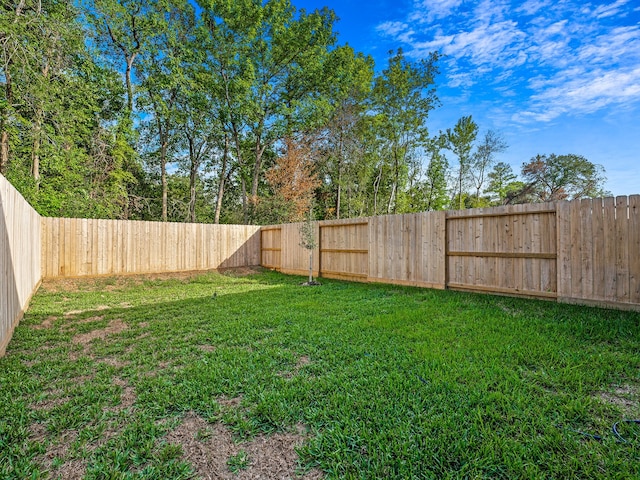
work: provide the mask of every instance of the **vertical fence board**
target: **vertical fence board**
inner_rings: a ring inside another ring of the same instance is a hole
[[[628,228],[629,222],[628,217],[627,200],[627,196],[618,196],[616,199],[616,218],[615,222],[616,242],[616,300],[620,302],[626,302],[629,298],[629,253],[628,249],[629,243],[629,235]]]
[[[580,213],[580,201],[572,201],[571,204],[571,257],[572,271],[570,296],[579,298],[581,297],[582,281],[582,269],[581,265],[582,255],[582,240]]]
[[[604,238],[604,244],[605,266],[604,270],[605,282],[605,300],[610,301],[615,301],[617,288],[616,287],[617,276],[616,273],[616,250],[615,227],[615,200],[612,196],[604,199],[604,209],[603,213],[604,221],[604,228],[607,233]]]
[[[593,283],[592,295],[594,299],[600,300],[604,300],[605,296],[605,261],[604,240],[605,234],[604,229],[603,206],[603,200],[599,198],[592,201],[592,227],[593,249],[592,265]]]
[[[582,298],[593,298],[593,270],[592,266],[593,260],[593,250],[594,246],[593,237],[593,232],[592,199],[582,199],[580,202],[580,214],[582,243],[581,262],[582,273],[581,274]]]
[[[629,288],[629,300],[631,303],[640,304],[640,195],[632,195],[629,198],[629,245],[628,249],[629,253],[629,268],[630,272],[629,279],[630,283]]]

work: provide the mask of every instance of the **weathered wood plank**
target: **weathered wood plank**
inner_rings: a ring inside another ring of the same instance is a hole
[[[604,228],[607,233],[604,238],[604,275],[605,279],[604,294],[605,301],[615,301],[617,288],[616,285],[617,280],[616,269],[616,252],[617,246],[615,236],[615,214],[615,200],[612,196],[603,199],[604,207],[603,216]]]
[[[640,195],[633,195],[629,197],[629,242],[628,246],[629,256],[629,303],[640,304]]]
[[[581,237],[582,235],[581,268],[582,287],[581,294],[582,298],[593,298],[593,234],[592,211],[592,199],[581,199],[580,205]]]
[[[630,283],[629,274],[629,230],[628,207],[628,197],[619,195],[616,199],[616,212],[615,227],[616,249],[616,301],[621,302],[629,302],[630,291],[629,287]]]

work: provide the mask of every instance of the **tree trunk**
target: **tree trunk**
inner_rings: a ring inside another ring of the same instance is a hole
[[[342,133],[342,128],[340,131],[339,141],[338,162],[337,168],[338,172],[338,182],[336,196],[336,219],[340,219],[341,197],[341,185],[342,177],[343,155],[343,145],[344,145]]]
[[[125,77],[127,93],[127,105],[130,115],[133,111],[133,90],[131,76],[132,67],[136,54],[134,53],[126,59],[126,68]]]
[[[395,207],[394,198],[396,191],[397,185],[394,181],[390,195],[387,207],[387,212],[388,214],[395,213]]]
[[[376,177],[374,181],[374,216],[377,215],[377,205],[378,193],[382,177],[382,167],[381,165],[379,173]]]
[[[11,63],[10,59],[5,62],[5,96],[7,103],[7,107],[2,110],[2,116],[0,124],[0,174],[6,175],[9,167],[9,134],[8,130],[9,118],[9,114],[8,110],[13,101],[13,95],[11,79],[11,75],[9,70]]]
[[[36,190],[39,189],[40,179],[40,154],[41,144],[42,126],[44,113],[41,108],[37,108],[34,120],[33,133],[32,160],[31,173],[35,182]]]
[[[310,285],[311,284],[313,283],[313,250],[310,250],[309,259],[309,277],[308,281]]]
[[[219,223],[225,187],[226,173],[228,158],[229,144],[229,140],[227,135],[225,135],[225,144],[223,153],[222,162],[219,181],[218,191],[214,221],[215,225]]]
[[[244,176],[241,176],[241,189],[242,199],[243,219],[243,223],[246,224],[248,223],[248,206],[247,197],[246,182]]]
[[[162,197],[162,221],[166,222],[168,218],[168,186],[167,182],[166,159],[167,143],[166,139],[163,139],[161,145],[161,154],[160,158],[161,166],[161,175]]]
[[[189,145],[190,165],[190,170],[189,187],[190,191],[189,210],[189,218],[191,223],[196,223],[196,214],[195,210],[196,202],[196,186],[197,174],[199,163],[196,152],[193,138],[188,137],[188,141]]]
[[[256,140],[255,151],[255,162],[253,170],[253,174],[251,190],[251,196],[254,201],[257,197],[260,175],[262,167],[262,163],[263,155],[266,145],[261,145],[261,138],[259,135]]]
[[[341,198],[341,191],[340,176],[341,178],[340,172],[338,178],[338,183],[336,195],[336,219],[340,219]]]
[[[5,128],[4,122],[2,122],[0,137],[0,174],[5,175],[7,174],[9,163],[9,138],[8,133]]]

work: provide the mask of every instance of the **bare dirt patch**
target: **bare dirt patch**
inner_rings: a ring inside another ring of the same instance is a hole
[[[111,307],[104,305],[100,305],[94,308],[83,310],[72,310],[64,313],[65,318],[66,317],[71,317],[83,314],[84,313],[97,311],[96,312],[107,310],[111,308]]]
[[[52,327],[54,321],[58,319],[54,316],[50,316],[43,320],[41,324],[31,326],[32,329],[37,330],[48,329]]]
[[[32,409],[37,410],[41,410],[48,411],[56,407],[64,404],[70,400],[70,398],[65,396],[57,397],[48,398],[32,404]]]
[[[122,389],[121,398],[121,402],[117,409],[127,409],[132,407],[136,401],[135,388],[131,386],[128,382],[120,378],[115,378],[113,381],[114,384],[120,386]]]
[[[94,330],[86,333],[75,335],[72,339],[72,343],[84,345],[87,352],[90,343],[95,339],[105,339],[107,336],[119,333],[127,329],[129,327],[120,318],[115,320],[112,320],[106,328]]]
[[[130,362],[118,359],[118,358],[113,357],[109,356],[110,357],[104,357],[97,360],[98,362],[118,368],[120,368],[125,367],[130,365]]]
[[[86,471],[86,466],[83,460],[68,458],[71,447],[77,438],[78,432],[74,430],[70,430],[64,432],[59,438],[51,442],[44,454],[36,458],[36,462],[41,465],[47,470],[51,472],[53,478],[60,478],[72,480],[80,479],[84,478]],[[53,466],[56,459],[64,461],[57,467]],[[38,441],[43,441],[43,437]]]
[[[217,403],[223,407],[230,408],[237,408],[241,405],[242,399],[241,395],[237,397],[230,398],[226,397],[221,397],[217,399],[216,398]]]
[[[169,433],[165,438],[168,443],[181,445],[183,452],[183,458],[192,464],[197,476],[204,479],[283,479],[296,478],[297,456],[295,448],[303,443],[306,438],[303,427],[299,427],[296,433],[278,433],[267,436],[261,435],[248,442],[236,443],[228,429],[219,423],[210,424],[194,413],[188,413],[178,427]],[[244,451],[248,457],[248,466],[234,474],[229,469],[227,462],[230,458]],[[299,478],[310,480],[324,478],[321,472],[314,470]]]
[[[42,423],[36,423],[29,424],[29,429],[30,435],[29,437],[32,441],[40,443],[44,441],[47,437],[46,425]]]
[[[635,414],[640,412],[640,386],[636,385],[627,384],[625,385],[617,386],[610,391],[597,393],[596,397],[605,403],[615,405],[627,415]]]
[[[241,277],[258,274],[263,271],[262,267],[253,266],[255,267],[240,267],[221,269],[218,271],[223,275],[231,277]]]
[[[216,350],[216,347],[212,345],[198,345],[198,349],[199,349],[205,352],[212,352]]]
[[[296,363],[292,371],[286,372],[281,372],[280,375],[285,378],[290,379],[297,375],[301,369],[305,366],[310,364],[312,362],[308,356],[304,355],[299,358]]]

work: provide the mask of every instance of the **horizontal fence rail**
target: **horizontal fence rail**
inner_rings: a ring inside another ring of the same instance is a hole
[[[561,302],[640,310],[640,195],[614,197],[454,211],[444,211],[314,222],[318,244],[314,252],[313,275],[348,280],[455,289],[557,300]],[[300,245],[299,223],[262,227],[261,265],[286,273],[307,274],[309,253]]]

